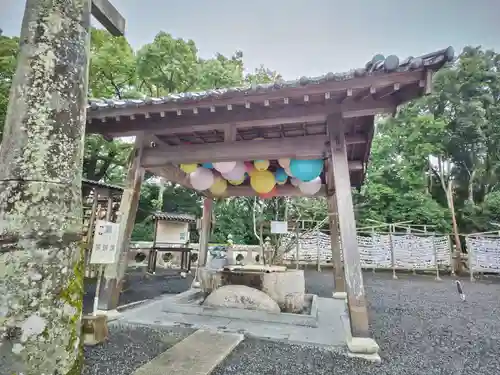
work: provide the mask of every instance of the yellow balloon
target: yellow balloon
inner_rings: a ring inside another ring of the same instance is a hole
[[[180,167],[180,169],[186,173],[191,173],[195,171],[198,167],[198,165],[196,164],[181,164]]]
[[[273,173],[267,170],[261,171],[256,170],[250,177],[250,184],[255,191],[260,194],[265,194],[271,192],[276,185],[276,181]]]
[[[218,177],[217,177],[214,182],[210,188],[211,193],[215,195],[221,195],[226,191],[227,187],[227,182],[225,179]]]
[[[257,160],[255,161],[254,162],[254,166],[257,171],[263,171],[267,170],[270,164],[271,163],[267,160]]]
[[[234,186],[241,185],[245,180],[245,176],[240,179],[238,180],[228,180],[228,182],[232,185],[236,185]]]
[[[277,181],[275,182],[279,185],[283,185],[287,183],[288,179],[285,180],[280,182],[281,181]]]

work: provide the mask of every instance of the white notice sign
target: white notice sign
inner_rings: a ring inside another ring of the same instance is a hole
[[[288,223],[285,221],[271,221],[271,233],[278,234],[284,234],[288,233]]]
[[[105,221],[100,219],[96,224],[90,263],[93,264],[112,264],[116,261],[118,253],[118,240],[119,224]]]

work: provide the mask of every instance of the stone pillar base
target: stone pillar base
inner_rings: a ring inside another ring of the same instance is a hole
[[[380,363],[381,359],[378,353],[379,347],[375,340],[370,338],[360,337],[352,337],[347,340],[347,344],[349,352],[348,355],[352,357],[362,358],[373,362]]]
[[[96,314],[101,316],[105,316],[106,317],[108,322],[111,321],[115,320],[119,318],[121,314],[118,310],[114,309],[115,310],[97,310]]]
[[[347,293],[345,292],[333,292],[332,295],[333,298],[336,299],[346,299],[347,297]]]
[[[82,327],[82,331],[83,341],[84,345],[93,346],[99,344],[107,340],[108,335],[107,318],[105,315],[99,315],[95,316],[91,315],[83,316]]]

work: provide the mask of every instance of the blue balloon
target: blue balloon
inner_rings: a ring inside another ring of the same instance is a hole
[[[278,168],[275,173],[275,177],[276,181],[280,182],[284,182],[287,180],[288,176],[283,168]]]
[[[290,170],[293,176],[302,181],[307,182],[311,181],[320,176],[321,172],[322,172],[324,163],[322,159],[306,160],[302,160],[292,159],[290,162]]]
[[[202,164],[203,167],[209,169],[213,169],[213,164],[210,162],[206,162]]]

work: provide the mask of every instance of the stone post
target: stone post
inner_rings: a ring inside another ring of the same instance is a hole
[[[81,245],[82,217],[81,180],[86,114],[91,0],[57,1],[27,0],[21,32],[17,71],[13,79],[0,156],[0,355],[2,359],[1,374],[79,374],[82,357],[80,337],[83,289],[83,249]]]

